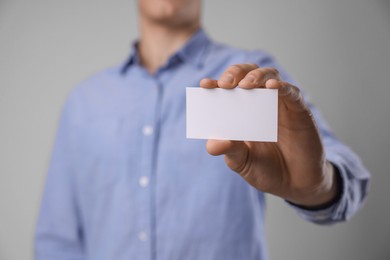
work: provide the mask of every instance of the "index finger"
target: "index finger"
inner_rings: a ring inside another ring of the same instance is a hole
[[[237,64],[228,67],[221,76],[219,80],[217,82],[219,87],[228,89],[235,88],[238,84],[249,72],[258,68],[260,68],[255,64]]]

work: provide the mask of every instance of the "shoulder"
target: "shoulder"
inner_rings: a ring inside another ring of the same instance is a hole
[[[223,61],[227,63],[237,64],[238,63],[254,63],[262,67],[275,62],[274,58],[271,54],[266,51],[261,49],[253,50],[248,50],[240,48],[233,47],[225,44],[218,43],[214,43],[210,45],[207,51],[207,60],[210,61],[214,60]]]
[[[116,66],[118,67],[114,67],[102,70],[95,74],[88,77],[77,85],[70,91],[66,99],[63,110],[68,113],[72,114],[76,117],[84,116],[88,116],[89,112],[94,111],[96,106],[99,107],[104,107],[105,101],[110,100],[110,96],[116,91],[112,91],[120,86],[120,82],[123,78],[121,73],[120,66]]]
[[[277,61],[275,57],[266,51],[261,49],[253,50],[248,50],[240,48],[236,48],[225,44],[214,43],[208,48],[205,63],[210,64],[214,64],[220,67],[225,69],[230,65],[246,63],[252,63],[257,65],[260,67],[269,67],[276,68],[279,72],[282,79],[291,83],[295,83],[295,82],[284,69]]]
[[[122,77],[120,66],[116,66],[102,70],[88,77],[72,89],[70,96],[87,96],[92,95],[105,90],[105,88],[116,85],[120,81]]]

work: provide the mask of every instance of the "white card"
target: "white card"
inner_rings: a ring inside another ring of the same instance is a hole
[[[213,89],[207,89],[195,87],[186,89],[187,125],[187,138],[204,139],[234,140],[249,141],[277,142],[278,113],[278,91],[273,89],[251,89],[249,90],[240,88],[228,89],[217,88]]]

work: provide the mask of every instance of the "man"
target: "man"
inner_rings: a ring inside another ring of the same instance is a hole
[[[63,111],[48,176],[36,233],[36,259],[267,259],[264,243],[264,191],[285,199],[304,219],[321,224],[331,223],[346,220],[359,208],[366,195],[369,175],[357,157],[344,145],[337,140],[320,117],[315,108],[305,102],[298,88],[292,85],[289,77],[266,53],[242,51],[212,42],[201,29],[200,22],[201,0],[139,0],[140,24],[140,40],[134,47],[130,58],[121,66],[107,70],[84,82],[70,94]],[[277,143],[245,142],[209,140],[189,140],[185,138],[185,87],[198,85],[205,88],[271,88],[279,90],[279,130]]]

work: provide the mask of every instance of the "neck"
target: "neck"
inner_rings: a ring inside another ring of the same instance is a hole
[[[170,56],[179,50],[186,42],[200,27],[199,23],[182,27],[170,27],[165,25],[152,23],[146,20],[141,19],[140,34],[140,41],[138,46],[138,50],[142,64],[152,75],[156,72],[158,68],[165,64]]]

